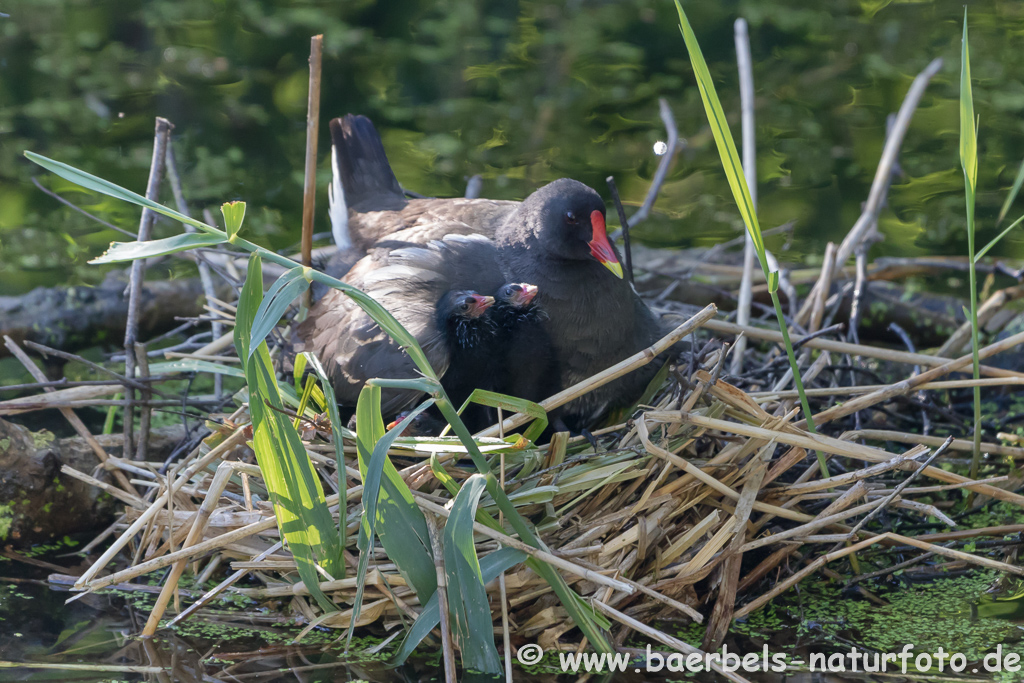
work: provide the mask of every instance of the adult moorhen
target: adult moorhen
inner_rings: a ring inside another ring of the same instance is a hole
[[[448,268],[465,272],[473,286],[453,286],[491,293],[505,283],[529,282],[539,288],[536,302],[547,317],[539,326],[550,346],[551,389],[560,390],[589,377],[650,345],[661,335],[657,319],[623,277],[617,253],[606,235],[604,203],[596,192],[580,182],[561,178],[541,188],[520,203],[459,199],[405,199],[387,161],[380,138],[367,118],[350,115],[333,121],[335,180],[332,191],[332,222],[343,257],[353,263],[344,280],[363,288],[360,283],[374,281],[376,272],[392,268],[392,254],[414,245],[423,245],[446,234],[493,236],[497,264],[493,287],[479,285],[477,278],[489,270],[481,267],[485,239],[468,251],[444,252]],[[628,405],[637,399],[660,365],[652,363],[567,404],[553,416],[556,426],[581,432],[613,410]],[[315,305],[299,333],[326,363],[337,357],[347,365],[355,354],[332,354],[332,344],[356,345],[366,342],[360,325],[350,330],[350,322],[333,311],[353,307],[343,294],[333,290]],[[412,367],[407,356],[402,363],[375,365],[373,370],[352,367],[340,373],[347,386],[335,387],[341,400],[380,370],[405,371]],[[440,298],[437,291],[410,292],[404,310],[432,305]],[[529,360],[530,338],[512,347]]]

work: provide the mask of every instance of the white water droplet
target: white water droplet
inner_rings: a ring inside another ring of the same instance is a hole
[[[668,145],[663,141],[658,141],[654,144],[653,149],[655,155],[660,156],[664,155],[668,150]]]

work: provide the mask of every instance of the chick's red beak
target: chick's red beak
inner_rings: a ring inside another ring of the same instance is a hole
[[[468,297],[473,300],[467,315],[471,318],[476,318],[484,314],[487,310],[494,302],[494,298],[490,296],[485,296],[477,294],[473,294]]]
[[[400,424],[401,420],[399,419],[395,419],[395,420],[386,425],[385,430],[389,431],[396,427]]]
[[[521,283],[518,285],[522,288],[514,294],[513,301],[513,305],[521,308],[529,305],[536,296],[539,290],[537,286],[525,283]]]
[[[606,225],[604,217],[600,211],[595,210],[591,213],[592,239],[589,243],[591,255],[620,279],[623,277],[623,271],[609,240],[606,233]]]

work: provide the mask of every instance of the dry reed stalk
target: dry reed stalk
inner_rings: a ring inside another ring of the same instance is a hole
[[[646,416],[656,421],[670,421],[677,418],[698,425],[733,433],[767,439],[774,438],[780,442],[803,447],[809,450],[820,450],[824,452],[870,462],[884,462],[891,458],[892,454],[882,450],[846,443],[834,438],[817,435],[778,432],[742,424],[709,418],[694,414],[666,413],[651,413]],[[922,474],[947,483],[965,484],[965,488],[979,493],[1024,507],[1024,496],[990,486],[978,484],[970,484],[971,479],[930,466]]]
[[[717,311],[717,307],[713,303],[709,305],[654,344],[647,348],[593,376],[540,402],[545,411],[550,411],[600,387],[647,364],[677,342],[711,320]],[[533,418],[518,412],[499,425],[494,425],[478,433],[477,437],[492,437],[503,432],[508,432]]]
[[[906,364],[933,367],[943,367],[949,363],[949,359],[936,356],[900,351],[867,345],[841,342],[825,338],[813,338],[806,341],[800,337],[792,337],[793,346],[802,346],[846,355],[866,357]],[[709,320],[703,323],[702,327],[717,332],[736,335],[743,334],[750,338],[781,344],[783,340],[781,332],[753,326],[743,326],[719,320]],[[982,365],[981,373],[990,377],[1015,378],[1024,378],[1024,373]]]
[[[912,538],[893,533],[886,534],[893,541],[925,550],[943,556],[1006,573],[1024,576],[1024,567],[989,559],[981,556],[955,550],[924,541],[918,538]]]
[[[833,407],[814,416],[815,425],[819,425],[872,406],[895,396],[905,394],[921,385],[951,372],[965,368],[973,362],[973,354],[968,354],[960,358],[896,383],[886,388]],[[984,359],[1015,347],[1024,342],[1024,331],[1008,338],[989,345],[979,350],[978,357]],[[802,427],[802,423],[797,424]]]
[[[978,380],[969,379],[929,382],[917,387],[917,391],[928,390],[947,390],[965,388],[971,388],[975,386],[988,387],[1014,386],[1024,384],[1024,377],[1007,377],[1003,378],[986,378]],[[857,385],[859,386],[810,388],[806,389],[807,397],[825,397],[844,396],[854,394],[865,394],[885,388],[891,385]],[[798,394],[794,389],[783,391],[753,391],[746,394],[758,404],[777,400],[798,398]]]
[[[874,441],[890,441],[909,444],[918,444],[930,447],[939,447],[945,442],[944,438],[927,436],[890,430],[879,430],[864,429],[844,432],[840,438],[846,440],[857,440],[862,439]],[[981,444],[983,452],[1018,459],[1024,459],[1024,448],[1011,447],[987,442]],[[954,439],[949,446],[950,450],[965,452],[973,452],[973,442],[961,439]]]
[[[859,551],[889,538],[890,534],[883,534],[878,536],[874,536],[855,544],[818,557],[804,568],[796,572],[784,580],[776,584],[771,590],[735,611],[734,618],[741,619],[764,605],[828,563]]]
[[[232,465],[241,463],[222,462],[218,467],[214,479],[206,496],[196,515],[193,523],[183,544],[182,549],[186,549],[194,545],[204,534],[209,518],[235,470]],[[154,605],[142,633],[142,637],[150,637],[156,632],[160,619],[163,615],[168,601],[175,590],[187,563],[187,559],[183,558],[174,564]]]

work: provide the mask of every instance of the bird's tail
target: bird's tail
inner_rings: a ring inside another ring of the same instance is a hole
[[[346,241],[350,244],[348,228],[348,209],[367,211],[399,208],[405,204],[405,197],[388,161],[381,139],[372,122],[364,116],[351,114],[331,120],[333,180],[329,190],[331,223],[336,242],[340,248]]]

